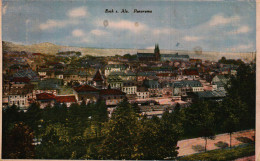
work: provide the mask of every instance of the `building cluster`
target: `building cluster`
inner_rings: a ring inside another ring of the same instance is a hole
[[[139,105],[143,114],[150,116],[154,115],[161,116],[163,111],[167,109],[172,109],[178,103],[182,106],[186,106],[195,101],[200,100],[206,100],[221,101],[226,95],[225,86],[227,86],[229,77],[226,75],[236,75],[237,65],[227,65],[216,62],[190,58],[189,55],[169,54],[160,54],[159,45],[155,45],[154,53],[137,53],[137,59],[126,60],[121,57],[110,57],[90,60],[87,58],[81,60],[82,55],[75,52],[64,52],[52,57],[39,53],[28,53],[24,52],[16,53],[11,53],[4,55],[3,80],[3,107],[16,105],[26,110],[32,102],[38,102],[41,108],[57,104],[65,104],[69,107],[72,103],[90,102],[94,102],[100,99],[105,101],[110,112],[114,107],[126,97],[130,103]],[[71,56],[79,58],[76,64],[72,62]]]

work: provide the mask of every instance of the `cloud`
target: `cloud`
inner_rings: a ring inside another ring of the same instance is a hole
[[[159,29],[155,29],[151,32],[155,35],[166,34],[172,34],[177,33],[179,32],[175,29],[171,28],[161,28]]]
[[[82,31],[84,30],[76,29],[72,31],[72,35],[75,37],[81,37],[85,35],[86,34]]]
[[[234,35],[235,34],[240,34],[247,33],[251,31],[250,27],[245,25],[246,26],[242,26],[233,31],[228,32],[228,34]]]
[[[96,30],[92,30],[90,33],[94,35],[99,36],[107,35],[109,33],[107,32],[102,30],[94,29]]]
[[[239,52],[244,51],[249,51],[250,50],[251,51],[254,47],[254,45],[252,44],[238,44],[240,45],[236,45],[231,47],[226,50],[234,52],[241,51]]]
[[[183,40],[190,42],[194,42],[200,40],[204,39],[202,38],[204,37],[194,36],[187,36],[183,37]]]
[[[154,49],[156,47],[152,46],[149,46],[144,49]]]
[[[73,39],[73,42],[75,42],[79,44],[85,43],[89,43],[93,41],[90,40],[92,40],[89,34],[88,34],[84,31],[80,29],[74,29],[71,33],[73,37],[74,38],[70,37],[68,37]]]
[[[85,43],[90,43],[92,41],[88,38],[84,38],[80,40],[80,42]]]
[[[87,7],[80,7],[72,9],[67,13],[68,16],[72,18],[83,17],[88,16]]]
[[[40,24],[39,27],[42,30],[46,30],[56,28],[62,28],[69,25],[75,25],[79,23],[79,21],[75,20],[58,20],[50,19],[48,20],[44,23]]]
[[[61,28],[65,27],[69,25],[76,25],[80,23],[80,21],[75,19],[75,18],[88,16],[87,7],[77,7],[79,8],[70,9],[72,10],[68,11],[67,16],[70,18],[63,20],[48,19],[45,23],[40,24],[39,27],[42,30],[47,30],[55,28]]]
[[[209,22],[209,25],[212,26],[226,25],[229,24],[240,21],[240,17],[235,15],[235,16],[226,17],[221,14],[217,14],[213,16]]]
[[[122,20],[120,21],[108,21],[108,25],[107,27],[111,29],[120,30],[126,30],[130,31],[134,33],[138,33],[142,31],[150,29],[146,26],[146,25],[142,23],[136,22],[126,20]],[[94,23],[98,26],[104,26],[103,21],[97,21]]]

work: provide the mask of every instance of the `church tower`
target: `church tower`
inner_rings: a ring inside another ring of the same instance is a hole
[[[161,55],[160,57],[160,52],[159,45],[157,44],[155,44],[154,54],[155,56],[155,61],[160,61]]]

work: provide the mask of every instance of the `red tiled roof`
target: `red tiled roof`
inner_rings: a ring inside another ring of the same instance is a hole
[[[31,55],[43,55],[40,53],[34,53]]]
[[[173,73],[157,73],[156,75],[160,77],[173,77],[178,75],[174,73]]]
[[[197,70],[185,69],[184,71],[184,75],[199,75],[199,74]]]
[[[76,100],[75,96],[56,96],[56,101],[60,103],[71,102],[76,102]]]
[[[122,90],[114,89],[103,89],[100,91],[100,95],[124,95],[127,94],[121,91]]]
[[[75,91],[80,92],[93,92],[94,90],[94,92],[99,90],[89,85],[80,85],[82,86],[74,87],[74,89]]]
[[[13,77],[13,82],[22,82],[26,83],[30,82],[30,79],[27,77],[15,77],[14,79]]]
[[[98,70],[93,78],[93,81],[103,81],[103,79],[99,71],[100,70]]]
[[[46,100],[55,99],[55,95],[48,93],[39,93],[41,94],[36,94],[37,101],[38,100]]]

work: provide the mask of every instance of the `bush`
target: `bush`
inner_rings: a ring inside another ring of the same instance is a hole
[[[228,147],[228,143],[220,141],[216,143],[215,142],[215,146],[219,147],[219,148],[223,149]]]
[[[253,143],[253,140],[249,138],[245,137],[237,137],[236,139],[241,142],[244,143]]]

